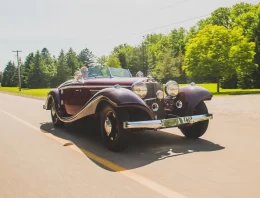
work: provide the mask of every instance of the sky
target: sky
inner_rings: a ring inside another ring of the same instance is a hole
[[[90,50],[97,56],[106,55],[110,54],[114,47],[117,45],[125,43],[132,45],[138,45],[141,41],[144,35],[152,33],[159,33],[168,34],[172,29],[183,27],[188,29],[201,19],[219,7],[230,7],[236,3],[243,2],[256,3],[257,0],[174,0],[43,0],[0,0],[0,71],[3,71],[9,60],[16,62],[16,55],[12,50],[19,50],[23,51],[19,54],[23,62],[28,54],[46,47],[51,53],[57,57],[62,49],[66,52],[70,47],[78,53],[86,47]],[[195,17],[202,17],[197,19],[187,20]]]

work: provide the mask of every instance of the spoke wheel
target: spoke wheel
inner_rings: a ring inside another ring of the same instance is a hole
[[[60,127],[64,125],[64,122],[63,122],[58,118],[56,109],[54,100],[53,99],[51,106],[51,117],[52,121],[55,126]]]
[[[114,109],[113,107],[109,106],[105,106],[102,110],[101,115],[101,119],[100,119],[102,138],[105,145],[109,150],[116,151],[121,151],[125,149],[128,145],[128,144],[130,137],[130,130],[128,129],[124,129],[123,126],[123,122],[128,120],[129,116],[128,112],[123,110],[124,109]]]

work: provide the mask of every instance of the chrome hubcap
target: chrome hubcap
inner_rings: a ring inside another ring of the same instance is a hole
[[[53,118],[56,114],[56,112],[54,104],[52,107],[52,113],[51,111]]]
[[[110,120],[109,117],[107,117],[104,124],[105,130],[108,136],[111,134],[112,129],[112,125]]]
[[[116,139],[117,135],[116,117],[114,113],[110,111],[110,112],[107,113],[106,118],[104,123],[104,127],[106,134],[109,139],[113,141],[114,140]]]

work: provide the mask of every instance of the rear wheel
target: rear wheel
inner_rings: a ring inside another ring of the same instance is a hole
[[[116,109],[109,105],[107,105],[102,109],[100,119],[100,124],[102,138],[105,145],[108,149],[116,152],[121,151],[127,148],[129,140],[131,133],[130,134],[130,129],[124,129],[123,126],[123,122],[129,120],[129,113],[126,111],[122,109]]]
[[[54,126],[61,127],[64,125],[64,122],[63,122],[58,118],[56,109],[54,100],[53,99],[51,106],[51,118]]]
[[[206,121],[201,121],[193,124],[190,126],[181,127],[180,129],[181,131],[186,137],[191,138],[198,138],[202,136],[206,131],[208,127],[209,121],[210,120],[204,120]],[[194,114],[192,115],[195,115],[208,114],[208,110],[206,105],[202,100],[202,102],[198,104],[194,110]]]

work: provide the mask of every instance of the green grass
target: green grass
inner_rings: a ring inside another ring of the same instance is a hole
[[[200,86],[205,88],[211,92],[217,92],[217,84],[213,83],[209,84],[196,84],[196,86]],[[191,84],[180,84],[180,88],[182,86],[190,85]]]
[[[32,96],[39,97],[46,97],[48,92],[52,89],[22,89],[20,92],[18,87],[0,87],[0,91],[12,93],[17,94]]]
[[[221,92],[217,93],[217,85],[214,83],[210,83],[212,84],[196,84],[196,86],[200,86],[205,88],[210,91],[213,95],[238,95],[245,94],[260,93],[260,89],[220,89],[220,91]],[[19,87],[0,87],[0,91],[7,92],[11,93],[24,95],[38,97],[46,97],[48,92],[52,89],[51,88],[41,89],[22,89],[20,92],[18,88]],[[183,86],[188,85],[190,84],[180,84],[180,86]]]
[[[260,89],[224,89],[220,88],[220,92],[218,94],[217,91],[217,84],[213,83],[209,84],[197,84],[195,85],[203,87],[210,91],[213,95],[238,95],[245,94],[260,93]],[[183,86],[188,85],[190,84],[180,84],[180,86]]]

